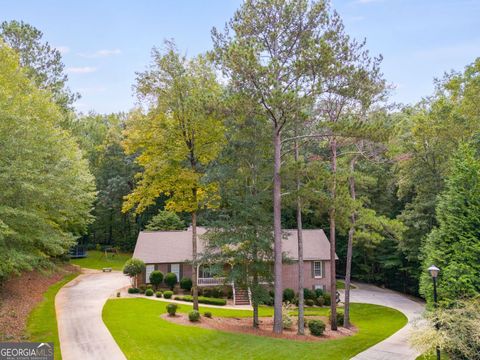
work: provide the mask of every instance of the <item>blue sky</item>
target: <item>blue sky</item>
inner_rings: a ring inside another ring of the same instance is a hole
[[[242,0],[95,0],[70,1],[50,0],[1,0],[0,21],[16,19],[28,22],[43,31],[45,39],[62,51],[64,62],[69,73],[69,87],[83,96],[76,105],[79,111],[86,112],[92,110],[100,113],[122,111],[128,111],[135,103],[132,87],[135,81],[135,72],[144,70],[150,61],[150,51],[153,46],[161,46],[164,38],[174,38],[181,49],[191,56],[205,51],[211,48],[210,30],[214,26],[223,27]],[[333,6],[343,17],[348,34],[358,39],[367,38],[367,46],[373,54],[382,54],[384,58],[382,69],[388,82],[397,86],[390,99],[397,102],[412,103],[433,92],[433,79],[452,69],[461,70],[480,55],[480,0],[333,0]]]

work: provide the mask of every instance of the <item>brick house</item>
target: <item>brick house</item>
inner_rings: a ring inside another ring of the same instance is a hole
[[[187,277],[191,278],[193,269],[190,263],[192,258],[192,231],[189,229],[184,231],[144,231],[139,233],[133,257],[143,260],[146,265],[146,270],[138,279],[139,283],[148,283],[150,274],[153,270],[158,270],[164,273],[171,272],[176,274],[178,280]],[[329,292],[330,260],[330,244],[323,230],[319,229],[303,230],[304,262],[304,287],[312,289],[320,288]],[[284,230],[284,237],[282,241],[282,250],[289,259],[288,263],[283,264],[283,278],[282,285],[283,289],[287,288],[298,289],[298,243],[296,230]],[[224,285],[232,286],[235,303],[242,301],[235,296],[235,293],[244,293],[231,284],[225,284],[225,279],[211,276],[206,268],[199,266],[197,270],[199,287],[218,286]],[[208,230],[198,226],[197,231],[199,238],[197,244],[197,250],[200,255],[204,248],[201,236]]]

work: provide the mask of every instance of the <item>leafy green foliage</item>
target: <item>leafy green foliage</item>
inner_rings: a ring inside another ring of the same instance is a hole
[[[161,284],[164,278],[164,274],[161,271],[155,270],[151,272],[149,278],[150,283],[156,288]]]
[[[136,258],[132,258],[128,260],[127,260],[123,268],[123,273],[133,279],[134,278],[142,273],[145,269],[145,263],[141,260]]]
[[[428,236],[423,250],[424,254],[423,268],[427,269],[432,264],[440,268],[438,292],[440,302],[447,305],[454,304],[457,300],[475,296],[480,293],[480,241],[478,229],[480,228],[480,184],[478,180],[480,176],[480,162],[477,158],[473,147],[463,143],[455,154],[451,163],[451,171],[446,180],[445,190],[439,197],[437,208],[437,220],[439,224]],[[432,300],[432,281],[429,274],[425,271],[421,277],[421,292],[430,303]]]
[[[51,258],[65,255],[78,237],[84,233],[91,218],[89,214],[95,194],[92,176],[74,138],[60,126],[64,115],[59,107],[53,102],[50,92],[40,90],[29,80],[24,70],[19,67],[16,54],[0,41],[0,141],[2,145],[0,151],[0,187],[2,191],[0,195],[0,279],[21,271],[32,269],[49,262]]]
[[[201,303],[205,304],[221,306],[226,305],[227,301],[225,299],[213,298],[201,296],[198,297],[198,302]],[[184,295],[186,296],[176,296],[175,299],[178,300],[190,302],[193,302],[193,297],[189,295]]]
[[[292,302],[295,296],[295,293],[293,289],[289,288],[285,288],[283,291],[283,301],[286,302]]]
[[[170,272],[166,274],[164,280],[165,284],[170,287],[170,288],[172,291],[175,285],[176,285],[178,281],[177,276],[175,273]]]
[[[188,315],[189,321],[194,322],[198,322],[200,319],[200,312],[196,310],[193,310],[188,313]]]
[[[176,213],[169,211],[159,211],[158,214],[153,217],[146,226],[146,230],[151,231],[160,231],[179,230],[183,230],[186,228],[185,224]]]
[[[64,65],[61,60],[61,54],[59,50],[51,47],[49,43],[42,41],[43,35],[41,31],[26,23],[14,20],[9,22],[5,21],[0,24],[0,37],[8,46],[16,51],[19,59],[20,65],[24,70],[27,77],[40,89],[46,89],[53,94],[53,99],[57,105],[64,110],[68,110],[75,100],[79,99],[79,94],[72,94],[66,85],[68,78],[64,71]]]
[[[178,308],[178,305],[173,303],[169,303],[166,307],[167,311],[170,316],[175,316],[176,312]]]
[[[308,327],[310,331],[311,334],[315,336],[321,336],[325,330],[326,326],[324,322],[320,320],[311,320],[309,321],[308,322]]]
[[[173,295],[173,291],[172,291],[166,290],[168,291],[164,291],[163,295],[165,299],[170,299]]]
[[[180,287],[185,290],[188,291],[190,291],[192,287],[192,282],[191,278],[185,277],[183,277],[180,282]]]

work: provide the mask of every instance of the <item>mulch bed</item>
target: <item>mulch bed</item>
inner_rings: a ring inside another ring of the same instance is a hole
[[[64,265],[48,272],[36,270],[24,273],[19,276],[14,277],[5,282],[0,289],[0,341],[20,341],[26,339],[26,322],[31,311],[39,302],[43,300],[43,294],[50,286],[59,281],[68,273],[78,272],[78,267],[70,265]]]
[[[208,318],[202,316],[199,322],[190,322],[187,314],[180,313],[173,317],[163,313],[161,317],[166,320],[177,324],[195,326],[210,329],[238,333],[243,333],[278,338],[288,339],[302,341],[322,341],[354,335],[358,330],[353,326],[349,329],[341,327],[336,331],[331,330],[327,317],[319,316],[312,316],[306,317],[306,321],[314,319],[318,319],[324,321],[327,325],[324,334],[319,337],[309,334],[308,328],[305,329],[305,335],[297,335],[297,328],[296,319],[294,319],[292,329],[285,329],[282,334],[277,334],[273,333],[273,317],[260,318],[260,328],[255,330],[252,326],[252,318],[224,318],[220,317]]]

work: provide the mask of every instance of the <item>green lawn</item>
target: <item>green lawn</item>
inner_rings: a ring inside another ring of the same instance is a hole
[[[397,310],[381,306],[366,304],[352,304],[351,309],[352,321],[360,330],[356,335],[340,339],[320,342],[305,342],[257,336],[245,334],[236,334],[189,326],[174,324],[160,318],[161,314],[165,312],[166,303],[139,298],[133,299],[112,299],[107,302],[103,310],[103,320],[126,356],[131,359],[240,359],[347,359],[386,338],[404,326],[408,319]],[[214,316],[244,317],[251,316],[251,312],[247,310],[235,310],[208,308]],[[261,316],[270,316],[273,309],[264,307],[260,311]],[[310,313],[326,314],[329,309],[309,309]],[[191,306],[181,304],[179,311],[184,312],[191,310]],[[202,313],[207,308],[201,309]]]
[[[119,253],[118,255],[114,255],[109,253],[107,257],[105,257],[105,253],[100,251],[94,250],[90,250],[86,253],[89,255],[85,258],[71,259],[71,263],[78,265],[84,268],[95,269],[101,269],[106,267],[110,267],[114,270],[122,270],[125,263],[132,255],[131,253]]]
[[[44,299],[31,312],[27,321],[27,326],[28,340],[35,342],[53,342],[55,358],[57,360],[61,360],[61,353],[59,343],[58,332],[55,308],[55,297],[60,288],[78,275],[75,273],[66,276],[61,280],[48,288],[48,289],[44,294]]]

